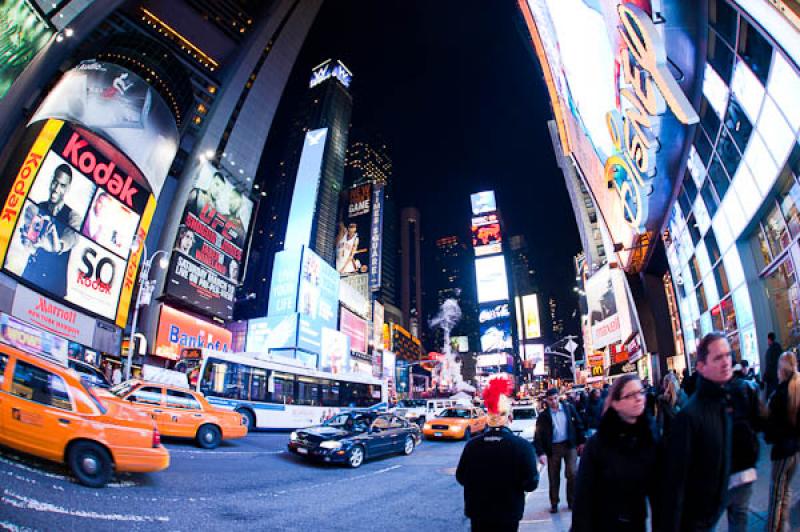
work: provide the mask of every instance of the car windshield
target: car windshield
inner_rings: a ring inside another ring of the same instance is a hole
[[[447,418],[470,418],[470,412],[468,409],[458,408],[449,408],[440,412],[438,417]]]
[[[371,421],[369,417],[363,414],[356,414],[342,413],[334,416],[322,423],[323,425],[342,429],[350,431],[363,431],[368,427]]]
[[[413,408],[424,407],[427,401],[423,400],[400,400],[397,404],[398,407],[403,408]]]
[[[134,388],[139,383],[135,381],[127,381],[122,383],[121,383],[114,386],[109,389],[110,392],[120,397],[124,396]]]
[[[521,420],[528,420],[536,418],[536,414],[535,409],[531,408],[526,408],[522,409],[513,409],[512,413],[514,419]]]

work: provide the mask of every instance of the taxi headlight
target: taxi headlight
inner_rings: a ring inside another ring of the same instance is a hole
[[[320,444],[321,449],[322,448],[327,449],[338,449],[342,447],[342,443],[339,441],[325,441]]]
[[[296,441],[298,438],[298,436],[296,432],[292,432],[290,435],[290,441]]]
[[[427,430],[431,430],[432,428],[431,424],[429,423],[425,423],[424,425],[424,429]]]

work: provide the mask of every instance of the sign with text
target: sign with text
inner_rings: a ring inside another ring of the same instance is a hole
[[[12,309],[12,314],[16,317],[40,328],[63,337],[70,341],[89,346],[93,345],[95,325],[95,320],[87,316],[33,291],[22,285],[18,285],[15,292]]]
[[[218,351],[229,351],[232,343],[232,333],[224,328],[162,304],[160,315],[154,352],[158,356],[175,360],[179,359],[182,350],[187,348],[212,349]]]
[[[66,364],[68,360],[69,342],[60,336],[52,334],[37,327],[32,326],[4,313],[0,313],[0,341],[24,351],[36,354],[44,353]]]

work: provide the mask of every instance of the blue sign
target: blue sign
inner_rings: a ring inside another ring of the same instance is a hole
[[[308,316],[299,315],[296,347],[302,350],[318,354],[322,352],[322,327],[321,320],[312,318]]]
[[[268,316],[273,316],[289,314],[297,312],[297,303],[302,253],[302,248],[284,249],[275,255],[272,278],[269,295]]]
[[[302,255],[302,265],[300,273],[299,290],[297,301],[297,312],[319,321],[323,327],[337,329],[338,314],[339,286],[340,277],[337,271],[309,248],[304,248]]]
[[[328,129],[323,128],[307,132],[306,135],[297,174],[289,215],[287,229],[284,244],[284,249],[291,249],[309,245],[310,241],[315,210],[321,174],[322,161],[326,144]]]
[[[381,184],[375,184],[372,193],[372,211],[370,247],[370,259],[369,282],[370,290],[374,292],[380,290],[381,285],[382,253],[383,218],[384,202],[384,186]]]
[[[314,68],[312,72],[312,76],[309,84],[309,88],[315,87],[331,77],[338,79],[344,87],[349,87],[352,80],[352,74],[342,62],[337,60],[335,63],[330,60],[326,61]]]
[[[246,347],[246,352],[265,352],[269,349],[280,349],[297,347],[298,314],[290,314],[281,316],[273,316],[262,318],[249,320]]]

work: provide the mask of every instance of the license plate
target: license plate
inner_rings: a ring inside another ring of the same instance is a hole
[[[298,453],[301,454],[308,454],[308,449],[302,447],[298,447],[297,450]]]
[[[437,437],[441,437],[442,435],[442,433],[440,432],[435,432],[434,436],[435,435]]]

